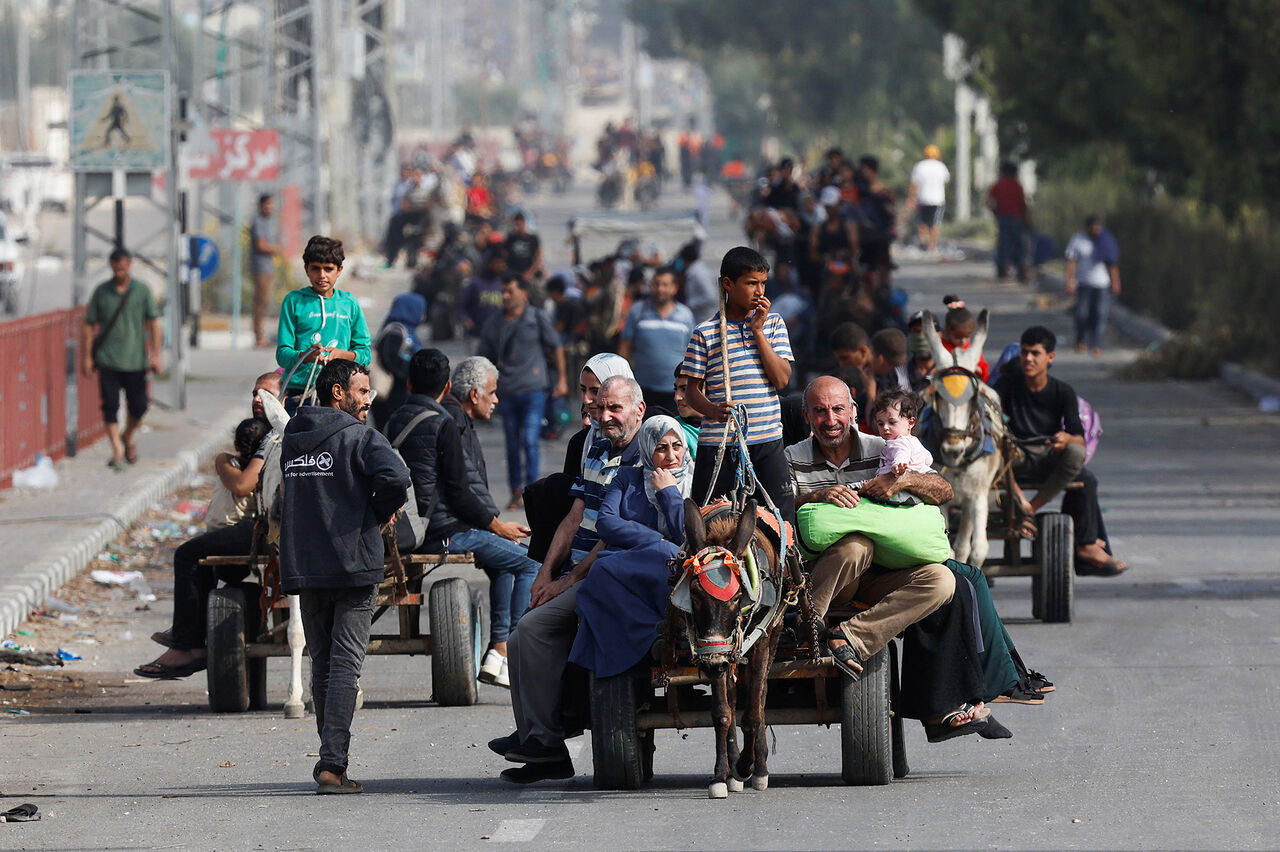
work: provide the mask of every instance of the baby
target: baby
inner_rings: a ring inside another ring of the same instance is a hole
[[[908,470],[919,473],[931,473],[932,455],[911,432],[914,427],[918,410],[918,401],[914,394],[900,389],[893,389],[877,395],[874,405],[874,417],[877,433],[887,441],[880,455],[880,463],[875,475],[891,474],[899,477]],[[905,492],[900,492],[899,497],[911,497]],[[896,502],[906,502],[895,498]]]
[[[232,526],[245,516],[250,507],[251,495],[237,498],[220,478],[215,484],[206,515],[206,530],[212,530]],[[255,418],[248,418],[239,423],[233,433],[235,454],[228,454],[228,463],[237,470],[246,470],[271,428],[270,424]]]

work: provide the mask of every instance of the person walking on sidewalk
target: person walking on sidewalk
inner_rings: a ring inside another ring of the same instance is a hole
[[[357,682],[369,639],[378,584],[383,580],[384,548],[379,526],[390,521],[405,502],[410,481],[409,470],[385,437],[364,423],[372,399],[367,370],[355,361],[340,358],[323,366],[317,385],[319,405],[302,407],[285,428],[282,444],[283,483],[280,558],[282,591],[299,596],[307,649],[312,663],[312,692],[321,746],[313,773],[318,793],[362,793],[361,785],[347,777],[351,722],[356,708]]]
[[[1028,224],[1028,209],[1023,188],[1017,177],[1017,165],[1006,160],[1000,167],[1000,178],[987,190],[986,203],[996,219],[998,227],[996,254],[996,268],[998,280],[1008,280],[1011,268],[1021,283],[1026,281],[1025,243]]]
[[[1083,232],[1075,234],[1069,242],[1066,251],[1065,287],[1068,296],[1075,294],[1077,298],[1075,310],[1076,350],[1083,353],[1088,346],[1095,356],[1101,354],[1101,346],[1111,300],[1121,293],[1121,285],[1118,264],[1118,245],[1114,237],[1103,225],[1099,216],[1091,215],[1085,219]]]
[[[163,331],[158,319],[160,315],[149,287],[131,277],[132,254],[126,249],[118,246],[108,257],[113,278],[97,286],[88,303],[82,341],[82,374],[87,378],[98,372],[103,419],[113,454],[107,465],[118,472],[127,464],[135,464],[139,457],[135,437],[148,408],[147,373],[160,373],[162,366]],[[122,390],[126,400],[127,418],[123,433],[118,424],[119,399]]]

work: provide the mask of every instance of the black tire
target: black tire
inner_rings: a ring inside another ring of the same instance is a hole
[[[442,706],[472,706],[478,701],[477,672],[472,600],[469,585],[464,579],[455,577],[438,581],[429,588],[428,604],[432,643],[431,664],[434,700]]]
[[[890,717],[890,679],[887,649],[881,649],[863,667],[863,671],[857,683],[842,674],[842,715],[841,719],[842,777],[846,784],[862,786],[885,785],[893,779],[893,753]]]
[[[245,597],[242,589],[235,587],[216,588],[210,593],[207,606],[207,683],[210,709],[215,712],[244,712],[250,708],[250,686],[249,667],[245,652]]]
[[[1041,618],[1047,623],[1067,623],[1072,620],[1074,607],[1074,531],[1073,520],[1069,515],[1061,513],[1044,513],[1038,516],[1039,530],[1037,551],[1040,570],[1040,586]]]
[[[604,678],[592,677],[590,694],[594,784],[598,789],[617,790],[639,789],[652,773],[652,731],[648,732],[647,740],[641,735],[636,726],[637,681],[630,674]],[[648,754],[648,768],[645,759]]]
[[[899,779],[906,777],[910,771],[907,756],[904,729],[904,718],[899,711],[900,681],[900,671],[898,645],[892,640],[888,645],[889,653],[890,681],[891,736],[892,744],[893,778]]]
[[[261,710],[267,708],[267,658],[263,657],[247,658],[249,698],[249,710]],[[245,610],[246,623],[245,632],[247,641],[257,641],[261,624],[261,586],[256,583],[244,583],[241,587],[246,601]]]

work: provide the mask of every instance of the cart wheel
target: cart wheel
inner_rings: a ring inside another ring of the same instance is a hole
[[[250,685],[249,668],[245,650],[245,598],[243,590],[237,587],[221,587],[213,590],[209,595],[207,607],[207,681],[210,709],[215,712],[244,712],[250,708]]]
[[[480,587],[470,587],[470,594],[473,625],[473,655],[475,670],[478,674],[488,644],[486,640],[489,623],[487,616],[488,602],[488,597],[485,589]]]
[[[1072,620],[1074,604],[1074,533],[1073,520],[1069,515],[1061,513],[1044,513],[1039,516],[1038,559],[1040,570],[1040,584],[1041,618],[1048,623],[1066,623]]]
[[[605,678],[592,677],[590,695],[593,762],[593,782],[598,789],[638,789],[652,774],[652,730],[643,736],[636,726],[637,681],[629,673]]]
[[[903,716],[899,713],[900,679],[899,650],[896,641],[891,641],[887,646],[889,650],[890,688],[891,729],[893,774],[894,779],[906,777],[910,772],[907,758]]]
[[[431,663],[434,698],[442,706],[469,706],[477,703],[475,633],[470,585],[462,578],[455,577],[442,580],[430,586],[428,604],[432,643]]]
[[[842,777],[846,784],[863,786],[888,784],[893,778],[893,754],[890,717],[890,679],[887,649],[881,649],[864,666],[862,674],[856,684],[848,676],[841,675],[842,702],[841,731],[842,753]]]

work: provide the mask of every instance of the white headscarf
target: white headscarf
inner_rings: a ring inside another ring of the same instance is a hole
[[[652,475],[655,470],[653,455],[658,444],[668,434],[674,432],[683,444],[685,433],[679,422],[670,416],[659,415],[642,422],[637,438],[639,445],[639,455],[643,468],[643,479],[646,495],[651,505],[657,510],[660,530],[664,536],[670,536],[672,531],[666,529],[665,517],[657,495],[657,491],[652,482]],[[693,474],[690,454],[686,446],[680,467],[670,470],[676,481],[676,486],[683,498],[688,497],[691,492]]]
[[[591,371],[602,385],[607,379],[617,376],[635,379],[629,362],[621,356],[614,353],[605,352],[595,355],[584,364],[582,372]],[[588,434],[583,446],[580,467],[585,465],[588,453],[592,445],[602,437],[596,418],[592,412],[587,412],[591,422]]]

